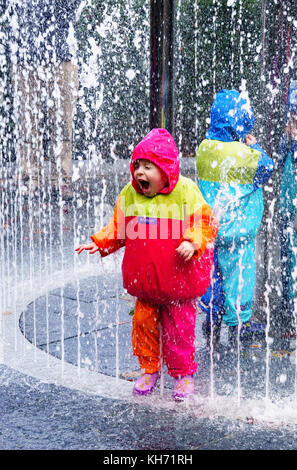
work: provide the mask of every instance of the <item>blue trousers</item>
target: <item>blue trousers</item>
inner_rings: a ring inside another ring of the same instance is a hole
[[[225,323],[229,326],[235,326],[239,324],[239,318],[241,322],[246,322],[251,318],[254,291],[256,280],[255,243],[255,239],[245,239],[233,245],[221,243],[216,246],[214,256],[214,269],[210,287],[201,299],[200,306],[202,310],[206,313],[206,318],[210,323],[211,317],[214,324],[217,323],[222,315]]]

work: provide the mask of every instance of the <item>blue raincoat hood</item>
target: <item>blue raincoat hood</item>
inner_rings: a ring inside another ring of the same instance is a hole
[[[254,114],[248,99],[244,93],[240,93],[235,90],[226,90],[224,89],[217,93],[216,97],[212,105],[210,113],[210,126],[205,138],[207,138],[226,142],[235,141],[244,141],[246,137],[252,129],[254,124]]]

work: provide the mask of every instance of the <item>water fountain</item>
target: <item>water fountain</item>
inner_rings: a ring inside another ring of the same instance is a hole
[[[77,257],[73,249],[106,222],[112,213],[116,196],[129,178],[129,156],[134,145],[154,126],[165,126],[174,134],[181,153],[181,172],[196,179],[194,153],[206,130],[210,104],[216,91],[223,87],[248,87],[256,113],[256,133],[275,158],[280,135],[283,131],[287,88],[294,71],[296,43],[296,15],[290,1],[285,8],[276,0],[270,13],[265,1],[221,0],[197,1],[192,9],[179,0],[123,2],[87,0],[78,2],[73,21],[69,24],[66,37],[72,59],[80,71],[73,116],[72,183],[73,199],[65,200],[62,193],[63,179],[61,160],[50,159],[49,111],[55,100],[61,102],[57,75],[46,72],[46,61],[39,63],[39,93],[30,103],[30,94],[26,94],[28,107],[21,113],[20,101],[22,96],[14,78],[20,57],[26,60],[28,38],[17,14],[18,0],[6,0],[0,21],[0,52],[1,76],[0,97],[2,156],[1,168],[0,241],[1,272],[0,277],[0,326],[1,362],[44,381],[61,383],[69,387],[118,399],[131,400],[131,382],[123,379],[134,377],[138,367],[130,347],[131,301],[122,290],[120,267],[122,252],[103,260],[93,257]],[[265,188],[266,210],[258,246],[258,280],[254,311],[267,323],[266,343],[260,347],[256,345],[232,358],[205,350],[201,330],[201,315],[197,321],[197,354],[200,365],[197,381],[197,398],[192,405],[198,416],[255,416],[258,420],[297,423],[295,340],[279,343],[282,323],[278,312],[282,309],[279,275],[279,252],[277,219],[279,178],[278,173]],[[21,151],[26,143],[20,126],[24,124],[31,137],[31,148],[41,163],[37,191],[33,191],[33,178],[30,173],[28,181],[22,181]],[[37,36],[38,44],[46,43],[45,54],[53,52],[47,40],[52,35],[58,12],[52,10],[44,29]],[[165,377],[160,396],[154,402],[147,400],[148,406],[173,407],[167,400],[168,383]],[[57,191],[51,192],[50,175],[56,163],[59,178]],[[57,107],[55,123],[58,139],[62,132],[61,110]],[[23,90],[30,90],[30,72],[23,74]],[[39,128],[35,136],[29,111],[33,113]],[[51,86],[55,90],[52,99],[47,93]],[[222,332],[222,342],[226,342],[226,331]]]

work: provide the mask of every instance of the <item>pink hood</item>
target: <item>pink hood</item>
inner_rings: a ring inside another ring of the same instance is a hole
[[[155,164],[164,171],[168,178],[169,185],[159,192],[165,194],[169,193],[173,190],[177,183],[179,178],[179,157],[177,148],[174,140],[170,133],[166,129],[160,128],[156,128],[151,130],[147,136],[136,146],[132,154],[130,169],[132,176],[132,185],[137,192],[142,193],[142,192],[134,178],[134,161],[140,159],[145,159],[150,161]]]

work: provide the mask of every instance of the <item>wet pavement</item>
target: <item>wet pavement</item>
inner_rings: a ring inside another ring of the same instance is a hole
[[[223,326],[220,349],[209,352],[201,333],[202,315],[197,315],[196,342],[196,357],[198,364],[195,397],[190,402],[176,403],[171,399],[172,381],[165,369],[158,387],[153,396],[134,398],[132,392],[133,381],[140,371],[131,347],[132,301],[123,290],[120,271],[121,252],[102,261],[82,255],[78,259],[73,252],[77,240],[87,239],[102,220],[100,195],[98,208],[90,208],[96,199],[88,197],[100,189],[85,185],[76,189],[82,200],[80,205],[77,200],[61,205],[52,202],[49,210],[48,200],[29,201],[22,206],[22,267],[17,266],[17,282],[9,280],[1,323],[0,352],[1,413],[0,418],[0,450],[62,450],[99,451],[84,458],[99,459],[110,458],[111,451],[129,454],[141,450],[145,456],[151,455],[152,451],[185,453],[198,462],[199,450],[297,450],[297,418],[295,340],[282,340],[280,336],[270,338],[268,343],[252,341],[242,349],[229,351],[227,338],[227,328]],[[50,257],[48,230],[49,219],[54,222]],[[115,201],[108,199],[106,216]]]
[[[1,450],[134,450],[193,451],[193,455],[199,450],[296,450],[296,429],[284,426],[276,429],[254,424],[247,424],[238,419],[210,418],[193,418],[191,413],[181,412],[177,405],[173,409],[161,411],[157,408],[147,407],[138,402],[130,403],[90,395],[54,385],[40,383],[28,377],[1,366],[1,402],[2,410],[0,419],[1,425],[0,444]]]
[[[236,407],[238,384],[238,358],[235,351],[229,352],[227,346],[227,331],[223,328],[221,349],[212,356],[206,348],[201,333],[202,315],[197,316],[197,356],[199,367],[196,377],[196,396],[191,403],[182,404],[173,402],[171,395],[172,383],[164,368],[164,379],[153,396],[134,398],[131,393],[132,384],[130,380],[139,372],[137,362],[132,354],[130,337],[131,333],[131,305],[121,286],[120,274],[112,272],[109,276],[92,276],[73,282],[69,282],[36,298],[20,313],[17,326],[18,332],[24,339],[24,344],[33,344],[31,353],[32,361],[27,373],[22,372],[21,358],[13,368],[3,364],[0,368],[1,386],[0,449],[5,450],[101,450],[97,458],[102,459],[110,455],[110,451],[143,451],[146,457],[152,450],[167,451],[185,451],[195,462],[198,450],[297,450],[297,425],[296,411],[292,412],[290,420],[286,414],[278,416],[270,405],[265,404],[266,348],[257,343],[252,344],[240,353],[241,402],[252,400],[254,412],[244,406]],[[270,390],[272,395],[283,400],[294,393],[294,377],[295,365],[288,351],[279,348],[270,361]],[[63,385],[63,377],[69,364],[81,372],[69,387]],[[42,352],[44,360],[48,355],[58,362],[41,367],[45,375],[38,375],[34,370],[41,362],[35,350]],[[87,374],[79,387],[79,375],[86,372],[100,378],[102,389],[95,384],[91,390]],[[209,401],[211,379],[211,371],[214,375],[215,399]],[[6,342],[9,343],[9,325],[13,316],[6,315]],[[51,379],[50,370],[63,362],[64,366],[57,371],[55,378]],[[272,411],[270,418],[256,410],[258,406]]]

